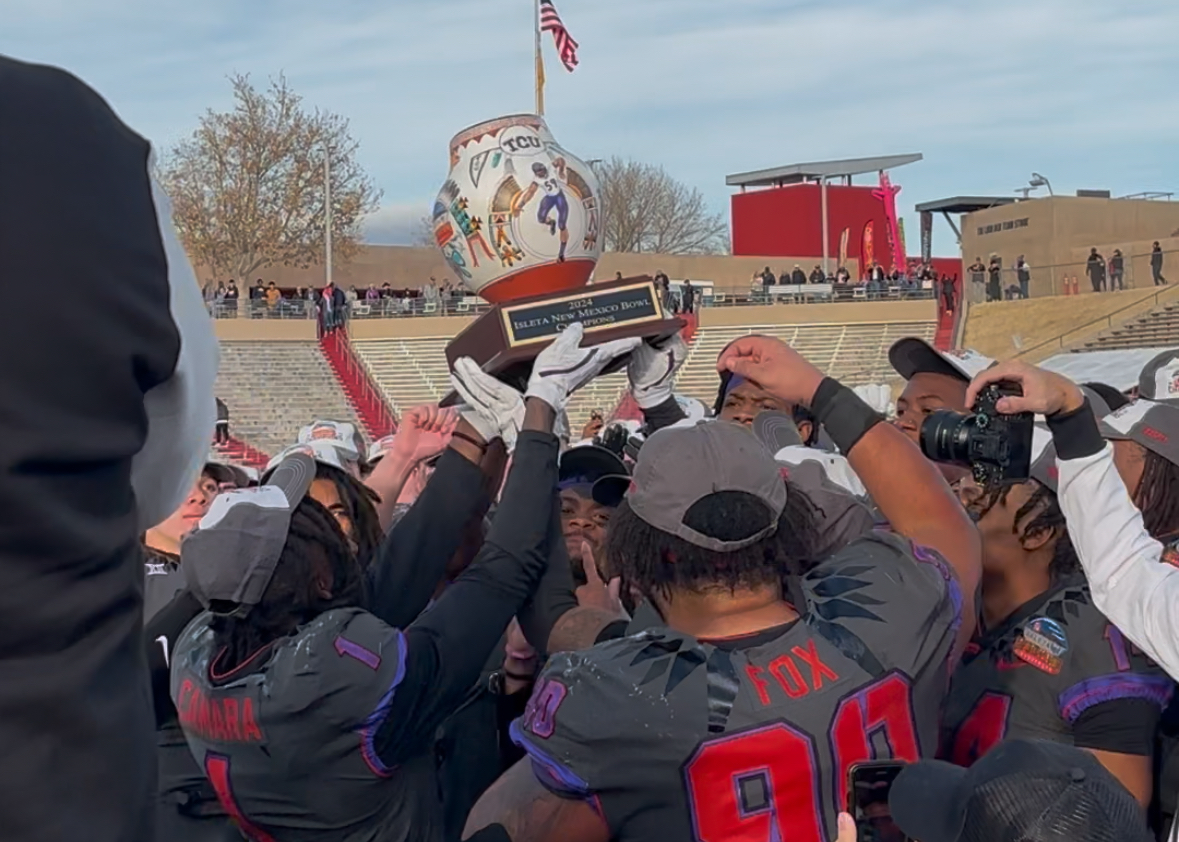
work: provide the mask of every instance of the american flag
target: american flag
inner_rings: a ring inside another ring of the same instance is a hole
[[[578,64],[577,53],[578,43],[570,36],[551,0],[541,0],[540,9],[541,30],[552,32],[556,48],[560,58],[566,69],[572,72]]]

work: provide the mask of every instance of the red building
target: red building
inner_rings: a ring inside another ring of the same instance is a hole
[[[842,261],[854,278],[864,277],[872,262],[879,262],[888,272],[905,267],[897,240],[904,236],[910,260],[919,259],[923,249],[914,239],[920,232],[903,232],[896,206],[897,187],[889,182],[888,171],[923,159],[920,153],[802,164],[728,176],[725,183],[741,189],[731,200],[732,247],[734,255],[769,256],[802,259],[820,265],[826,257],[828,271],[833,273]],[[852,185],[853,176],[875,174],[879,182],[872,186]]]

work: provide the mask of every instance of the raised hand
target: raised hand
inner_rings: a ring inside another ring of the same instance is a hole
[[[642,341],[638,338],[623,339],[583,348],[584,327],[579,323],[574,323],[536,357],[526,395],[543,401],[558,412],[563,409],[571,395],[598,375],[616,358],[633,351]]]
[[[455,410],[450,408],[443,409],[435,405],[424,405],[411,408],[404,413],[397,433],[392,439],[391,452],[415,463],[431,458],[441,453],[448,445],[459,416]]]
[[[996,405],[998,411],[1005,414],[1029,412],[1048,416],[1077,409],[1084,403],[1084,396],[1079,387],[1067,377],[1015,360],[999,363],[977,375],[968,387],[965,405],[973,406],[980,391],[990,384],[1006,381],[1019,384],[1023,392],[1022,396],[1010,396],[1001,398]]]
[[[583,540],[580,548],[580,552],[587,583],[577,588],[574,592],[580,607],[593,608],[610,613],[621,619],[630,619],[620,599],[621,579],[616,577],[606,583],[599,572],[591,545]]]
[[[451,377],[452,384],[465,404],[459,408],[460,416],[473,427],[485,441],[489,442],[497,438],[502,439],[509,450],[513,449],[524,418],[524,406],[522,397],[516,390],[481,370],[471,358],[463,357],[455,361]]]
[[[687,358],[688,346],[678,333],[656,345],[643,341],[632,353],[627,369],[631,392],[641,409],[648,409],[658,406],[672,396],[676,375]]]
[[[751,335],[735,340],[722,351],[717,362],[717,370],[721,373],[726,371],[750,381],[786,402],[808,406],[823,378],[821,371],[781,340],[769,336]]]

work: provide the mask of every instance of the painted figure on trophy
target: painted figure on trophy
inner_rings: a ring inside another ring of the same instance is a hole
[[[566,177],[566,163],[563,157],[557,157],[552,163],[552,171],[541,162],[532,163],[533,181],[513,204],[513,215],[518,217],[523,209],[539,191],[542,195],[537,214],[537,220],[543,225],[548,226],[551,236],[556,236],[558,228],[560,232],[560,245],[558,253],[558,262],[564,262],[568,240],[569,205],[564,188]]]

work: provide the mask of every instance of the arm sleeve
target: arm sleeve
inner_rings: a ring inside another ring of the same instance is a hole
[[[547,652],[547,644],[555,624],[565,614],[578,606],[574,590],[571,566],[565,543],[562,536],[559,506],[555,498],[549,529],[549,553],[548,564],[535,593],[518,617],[523,632],[527,640],[540,652]]]
[[[545,569],[557,471],[558,439],[550,434],[525,430],[520,435],[503,497],[488,538],[472,566],[448,588],[439,600],[406,630],[406,674],[376,735],[375,748],[384,763],[391,766],[406,760],[434,739],[435,728],[454,711],[471,689],[510,621],[527,600]]]
[[[648,435],[677,423],[686,417],[674,395],[657,406],[642,411],[645,423],[649,431]]]
[[[378,551],[377,558],[370,571],[371,612],[392,627],[403,628],[412,622],[426,606],[445,574],[446,566],[461,543],[463,527],[484,501],[484,477],[479,467],[454,451],[447,450],[439,461],[436,471],[413,506],[389,533]]]
[[[1094,706],[1081,715],[1073,727],[1073,743],[1080,748],[1138,756],[1151,756],[1154,752],[1155,734],[1161,714],[1159,707],[1154,703],[1140,699],[1119,699]]]
[[[177,593],[173,599],[150,619],[143,629],[157,728],[174,716],[174,707],[170,694],[170,670],[173,650],[183,631],[191,621],[203,611],[199,601],[186,588]]]
[[[147,436],[142,449],[133,459],[131,481],[137,499],[140,529],[146,529],[162,521],[182,503],[207,456],[216,418],[216,405],[213,392],[219,358],[218,347],[197,281],[172,225],[170,202],[153,180],[151,189],[167,266],[170,311],[179,334],[180,350],[172,376],[145,393],[144,403],[148,424]]]
[[[1106,443],[1098,452],[1077,458],[1061,458],[1068,454],[1067,445],[1054,428],[1058,448],[1059,498],[1070,536],[1087,577],[1096,607],[1119,629],[1172,677],[1179,675],[1179,568],[1160,563],[1163,547],[1146,532],[1140,511],[1134,506],[1114,465],[1112,447]]]

